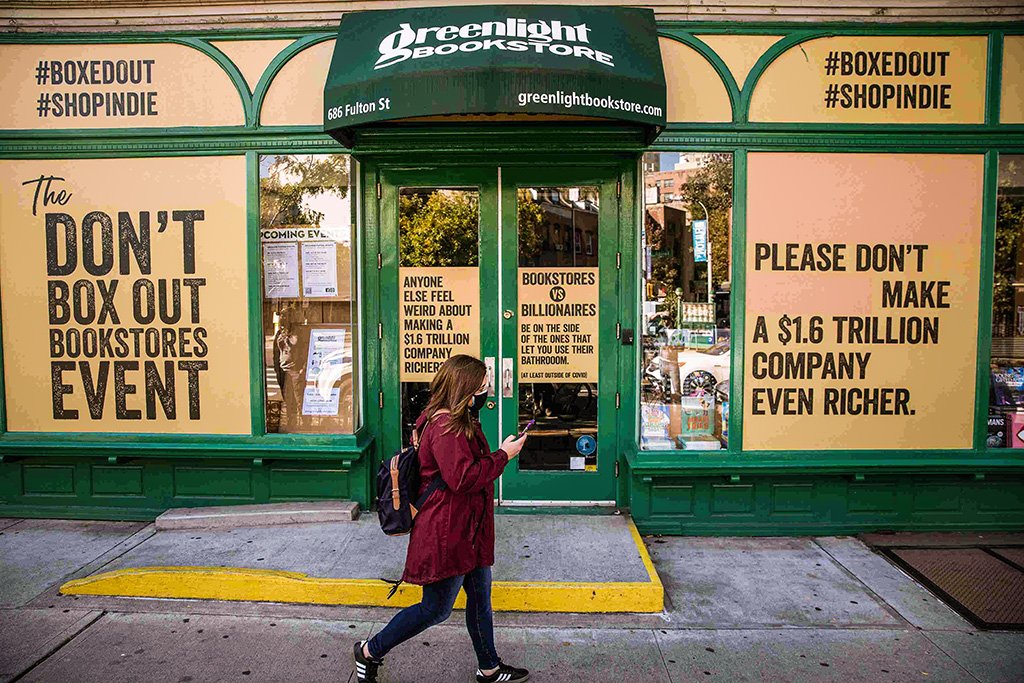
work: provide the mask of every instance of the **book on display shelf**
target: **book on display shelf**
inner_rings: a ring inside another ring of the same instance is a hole
[[[711,435],[703,434],[684,435],[677,436],[676,440],[679,448],[686,450],[695,450],[704,451],[721,450],[721,443],[717,438]]]

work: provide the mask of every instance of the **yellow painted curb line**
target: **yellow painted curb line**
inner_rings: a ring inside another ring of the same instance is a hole
[[[391,599],[386,598],[391,586],[384,581],[370,579],[319,578],[296,572],[224,567],[146,567],[111,571],[67,582],[60,589],[61,594],[164,598],[175,598],[364,606],[404,607],[420,602],[421,588],[403,583]],[[663,586],[632,519],[627,519],[631,534],[649,577],[649,582],[522,582],[494,581],[492,588],[492,604],[496,611],[571,612],[596,613],[631,612],[661,612],[664,606]],[[466,597],[461,591],[455,606],[463,609]]]

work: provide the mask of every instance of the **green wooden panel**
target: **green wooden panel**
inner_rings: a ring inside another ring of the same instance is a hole
[[[349,499],[351,478],[347,470],[337,469],[310,469],[276,467],[269,470],[269,498],[273,500],[292,500],[317,498],[326,499]]]
[[[723,515],[734,515],[738,514],[747,515],[753,514],[755,510],[755,487],[750,484],[712,484],[711,489],[711,512],[712,516]]]
[[[1024,490],[1019,481],[1015,483],[994,481],[977,487],[973,497],[977,502],[979,511],[986,512],[1007,512],[1024,513]]]
[[[664,515],[692,516],[694,512],[694,501],[697,489],[691,484],[663,484],[651,487],[649,511],[650,516]]]
[[[878,481],[850,482],[848,477],[815,475],[744,477],[743,484],[725,484],[719,477],[670,475],[632,478],[633,517],[642,533],[709,535],[777,535],[844,534],[884,530],[1015,530],[1024,526],[1024,477],[1000,477],[978,481],[957,475],[918,475],[888,478]]]
[[[121,496],[125,495],[140,496],[144,494],[143,466],[97,465],[92,465],[90,469],[91,479],[91,488],[93,495],[102,496]]]
[[[776,483],[770,485],[771,497],[771,513],[775,515],[798,513],[812,513],[815,506],[815,486],[810,483],[795,484],[791,483]]]
[[[226,465],[207,457],[177,460],[137,458],[128,463],[109,464],[106,459],[63,457],[54,462],[50,456],[0,463],[0,516],[54,517],[80,519],[152,519],[168,508],[223,504],[259,504],[277,500],[340,499],[355,500],[365,507],[368,501],[360,493],[369,474],[347,469],[341,461],[279,461],[260,466],[251,463]]]
[[[898,488],[896,483],[873,483],[856,483],[850,484],[847,490],[848,511],[858,513],[894,513],[897,509]]]
[[[913,506],[915,512],[960,512],[962,507],[962,485],[954,483],[913,484]]]
[[[191,466],[179,466],[174,468],[174,497],[185,497],[224,498],[231,497],[238,498],[251,496],[253,489],[252,473],[250,469],[238,468]]]
[[[24,465],[21,469],[23,494],[27,496],[36,495],[74,495],[76,490],[75,481],[75,467],[71,465]]]

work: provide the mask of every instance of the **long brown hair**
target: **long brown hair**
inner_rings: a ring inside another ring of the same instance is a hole
[[[445,433],[456,432],[471,438],[476,430],[476,421],[469,408],[473,396],[478,390],[486,375],[486,366],[482,361],[472,356],[460,354],[451,357],[441,365],[430,384],[430,399],[423,412],[429,421],[439,410],[447,409],[451,413]]]

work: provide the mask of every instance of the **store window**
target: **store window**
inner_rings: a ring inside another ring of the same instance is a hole
[[[578,338],[599,339],[599,235],[600,189],[595,186],[566,187],[524,187],[517,189],[518,287],[517,300],[520,307],[519,326],[528,333],[520,336],[518,351],[518,429],[533,423],[530,437],[519,457],[519,470],[576,471],[597,471],[597,450],[580,448],[581,441],[597,444],[599,417],[598,394],[598,344],[568,343],[570,325]],[[580,310],[577,314],[566,313],[554,324],[543,314],[531,313],[557,300]],[[547,249],[545,237],[560,222],[565,241],[564,249]],[[571,373],[545,363],[558,354],[566,354],[565,368],[571,368]],[[553,276],[566,285],[539,284]],[[507,378],[508,395],[512,396],[511,373]],[[554,340],[561,335],[566,339],[564,348]],[[544,326],[544,334],[533,332]],[[550,381],[536,381],[544,376]]]
[[[991,448],[1024,448],[1024,442],[1019,435],[1024,429],[1024,155],[1000,155],[998,182],[994,271],[990,399],[987,446]]]
[[[400,340],[402,428],[403,443],[408,443],[417,420],[430,398],[430,382],[446,358],[460,353],[480,357],[479,314],[479,238],[480,204],[479,190],[470,188],[402,187],[399,193],[399,265],[400,301],[398,315],[403,333]],[[441,326],[436,309],[438,300],[449,310],[447,318],[451,328]]]
[[[354,282],[354,262],[352,169],[348,155],[272,155],[260,157],[260,228],[262,253],[264,356],[267,433],[352,434],[358,424],[357,309]]]
[[[733,155],[720,153],[699,154],[651,153],[643,156],[645,206],[640,255],[642,312],[640,444],[642,450],[717,450],[728,447],[729,385],[731,361],[730,344],[730,251],[733,181]],[[664,192],[663,187],[673,187],[673,193]]]

